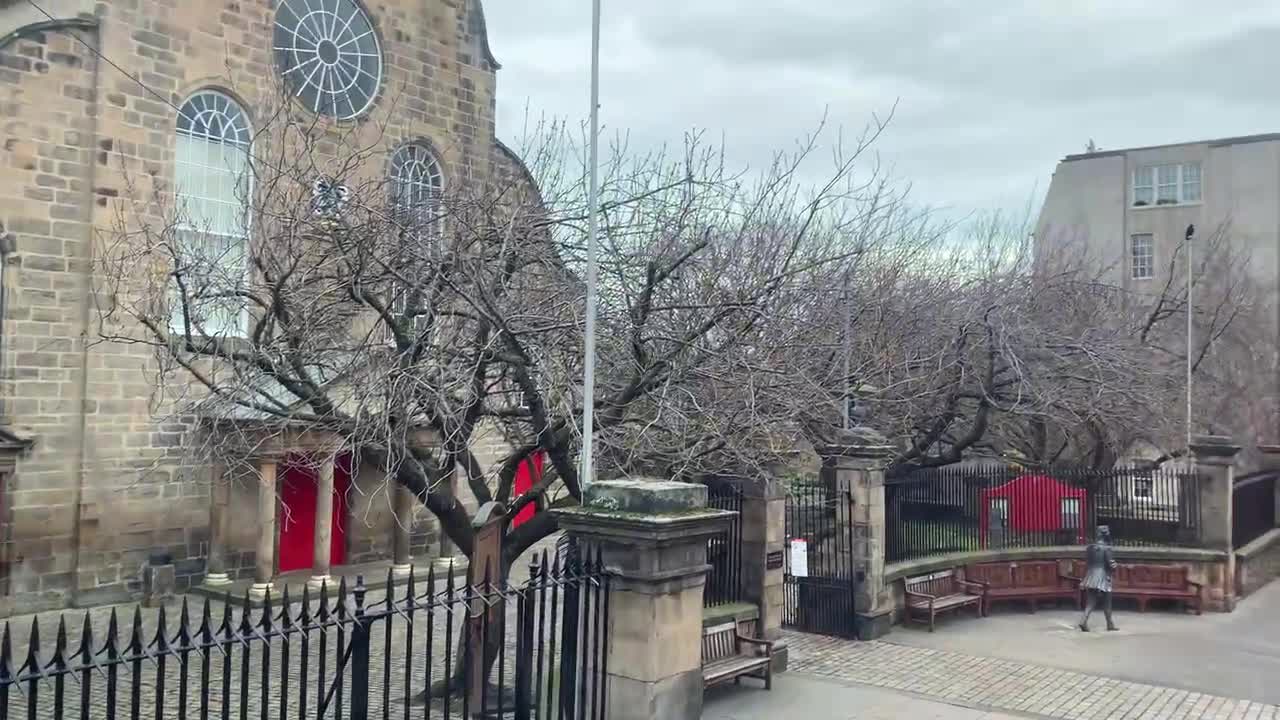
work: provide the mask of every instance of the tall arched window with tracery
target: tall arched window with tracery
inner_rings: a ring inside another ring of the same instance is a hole
[[[444,179],[440,163],[428,147],[418,143],[403,145],[391,157],[389,177],[391,205],[396,226],[404,238],[400,249],[405,255],[405,265],[417,273],[430,267],[435,243],[442,236]],[[397,313],[405,312],[411,288],[394,288],[393,307]],[[422,331],[425,327],[425,315],[416,314],[412,324],[415,330]],[[415,311],[421,313],[421,298]]]
[[[420,144],[415,143],[400,147],[392,156],[390,174],[392,201],[398,223],[411,233],[422,235],[437,234],[442,209],[443,175],[440,164],[430,149]]]
[[[206,90],[193,94],[182,104],[176,125],[175,190],[177,210],[173,304],[170,323],[175,330],[206,336],[243,336],[247,323],[247,307],[244,296],[247,273],[249,206],[252,188],[250,166],[251,130],[245,112],[233,99],[218,91]]]

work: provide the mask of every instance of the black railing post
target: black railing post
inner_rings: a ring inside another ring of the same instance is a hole
[[[370,627],[372,620],[365,614],[364,601],[367,590],[361,574],[357,579],[353,593],[355,601],[355,621],[353,625],[350,639],[351,647],[350,655],[352,688],[350,695],[351,699],[350,716],[351,720],[368,720],[369,690],[369,669]],[[341,676],[335,678],[335,682],[341,683]],[[343,597],[339,602],[346,602]]]
[[[536,559],[531,574],[531,579],[519,592],[517,598],[517,639],[515,689],[515,720],[532,720],[532,672],[535,659],[533,650],[534,610],[532,587],[538,577]]]
[[[581,564],[575,541],[571,539],[568,556],[566,562],[563,601],[563,615],[561,621],[562,642],[559,697],[559,720],[575,720],[577,716],[575,709],[576,693],[578,680],[577,675],[578,637],[580,628],[579,611],[580,604]]]

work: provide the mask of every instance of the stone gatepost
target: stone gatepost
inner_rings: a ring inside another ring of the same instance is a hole
[[[1201,524],[1200,533],[1201,545],[1207,549],[1224,552],[1226,556],[1221,589],[1224,609],[1229,612],[1233,610],[1235,594],[1232,503],[1235,458],[1240,449],[1230,438],[1221,436],[1195,436],[1191,444],[1196,473],[1200,479],[1200,504]]]
[[[597,481],[589,486],[582,506],[553,510],[560,526],[588,547],[600,549],[606,570],[612,574],[608,599],[607,702],[604,715],[612,720],[697,720],[702,712],[701,642],[703,592],[707,570],[706,540],[727,527],[734,512],[706,508],[706,486],[654,480]]]
[[[1275,470],[1280,471],[1280,444],[1275,445],[1260,445],[1259,450],[1262,456],[1263,469],[1267,470]],[[1280,525],[1280,482],[1274,482],[1275,508],[1275,517]]]
[[[824,473],[833,483],[838,496],[852,496],[852,507],[838,514],[839,532],[845,532],[845,527],[852,524],[853,546],[852,566],[857,580],[854,602],[859,638],[865,640],[885,636],[891,629],[893,604],[890,592],[885,582],[885,501],[884,482],[885,470],[894,451],[885,438],[870,428],[856,427],[840,433],[834,443],[817,449],[823,459]]]
[[[759,607],[758,631],[761,638],[774,642],[773,672],[786,671],[788,654],[786,643],[781,638],[781,627],[784,598],[785,509],[786,497],[783,488],[770,479],[744,488],[741,510],[742,579],[743,599]]]

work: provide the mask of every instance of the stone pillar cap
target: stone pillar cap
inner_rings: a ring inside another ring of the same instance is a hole
[[[704,485],[655,479],[635,479],[596,481],[588,485],[584,494],[583,507],[609,512],[620,512],[650,514],[662,514],[677,513],[703,509],[707,506],[708,490]]]
[[[1216,435],[1200,435],[1193,437],[1190,448],[1196,457],[1206,457],[1229,458],[1235,456],[1242,448],[1229,437]]]
[[[847,430],[842,429],[837,432],[831,442],[822,445],[817,448],[820,455],[827,457],[882,458],[891,456],[894,452],[894,448],[884,436],[873,428],[862,426],[856,426]]]

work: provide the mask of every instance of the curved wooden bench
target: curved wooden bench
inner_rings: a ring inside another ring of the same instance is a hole
[[[1027,560],[985,563],[966,566],[964,573],[966,580],[980,584],[984,589],[984,614],[989,614],[991,603],[995,601],[1014,600],[1027,602],[1032,612],[1036,611],[1038,602],[1042,600],[1069,600],[1080,606],[1079,579],[1061,572],[1057,560]]]
[[[1148,602],[1153,599],[1181,601],[1185,608],[1194,609],[1197,615],[1202,614],[1203,600],[1201,584],[1190,579],[1188,569],[1182,566],[1124,563],[1119,563],[1113,574],[1113,597],[1136,600],[1140,612],[1145,612]],[[1075,559],[1072,566],[1072,575],[1081,579],[1085,571],[1085,562]]]

